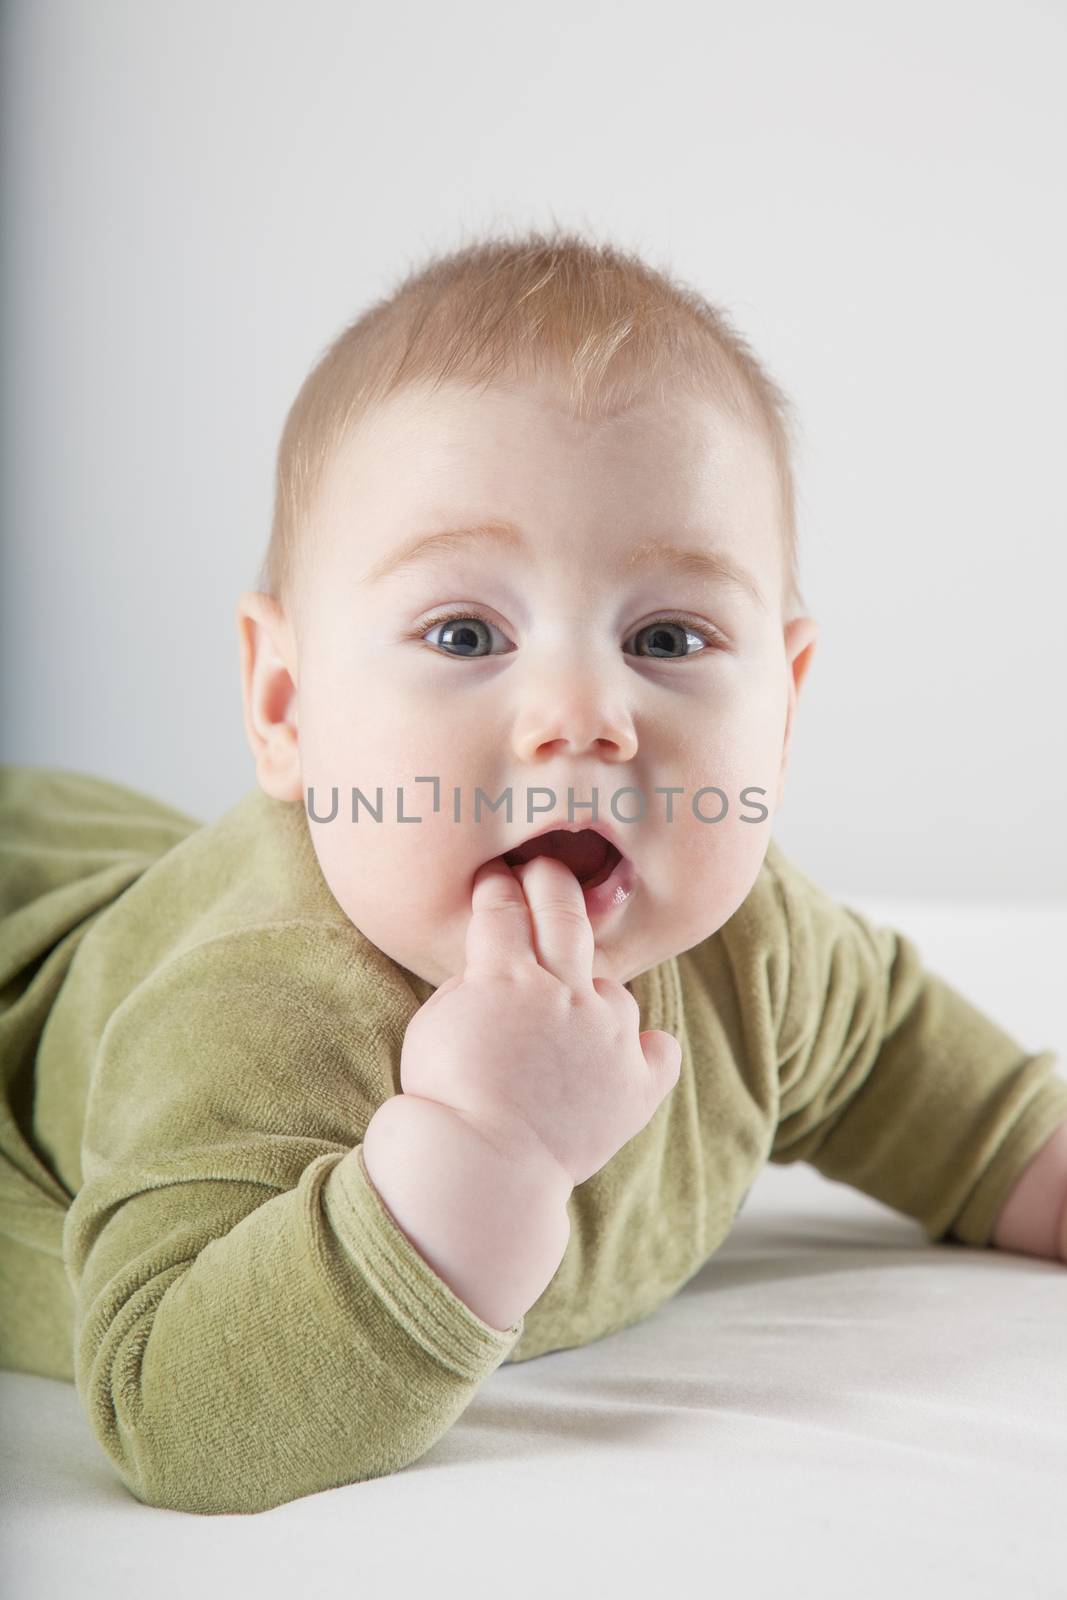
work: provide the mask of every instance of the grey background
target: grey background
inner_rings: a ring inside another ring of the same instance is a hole
[[[311,363],[342,327],[424,255],[492,226],[574,225],[648,255],[725,307],[799,408],[801,583],[823,633],[802,695],[788,791],[775,836],[828,889],[929,898],[1053,900],[1067,895],[1064,624],[1065,96],[1067,13],[1055,4],[908,0],[890,7],[755,2],[390,5],[9,0],[2,12],[2,640],[2,758],[86,770],[142,788],[213,821],[255,782],[241,718],[234,601],[254,581],[269,528],[274,452],[286,410]]]

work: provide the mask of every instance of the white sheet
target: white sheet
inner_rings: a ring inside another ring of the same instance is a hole
[[[799,1164],[762,1173],[724,1246],[666,1307],[644,1322],[588,1347],[497,1370],[453,1429],[405,1472],[308,1498],[254,1517],[196,1517],[144,1507],[130,1497],[96,1444],[70,1385],[0,1373],[0,1589],[15,1600],[57,1596],[280,1596],[546,1596],[814,1596],[869,1600],[958,1596],[1063,1600],[1067,1593],[1067,1267],[1017,1255],[927,1244],[919,1225]],[[928,961],[1030,1047],[1067,1050],[1063,989],[1067,907],[928,908],[851,898],[848,902],[912,934]]]

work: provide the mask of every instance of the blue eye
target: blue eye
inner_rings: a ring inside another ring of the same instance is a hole
[[[690,652],[686,647],[688,640],[696,641],[705,650],[710,640],[680,619],[664,618],[642,627],[632,637],[637,641],[644,635],[649,636],[649,648],[639,649],[634,653],[658,659],[684,659]],[[670,646],[681,643],[681,651],[677,654]]]
[[[486,635],[495,632],[500,633],[486,619],[477,614],[457,613],[432,621],[421,636],[426,638],[436,629],[441,629],[447,637],[436,646],[459,658],[483,657],[494,652],[478,649],[479,644]]]

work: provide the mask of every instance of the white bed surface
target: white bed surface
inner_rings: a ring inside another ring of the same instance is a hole
[[[250,1595],[459,1596],[677,1596],[695,1592],[727,1597],[1022,1597],[1067,1597],[1067,1266],[999,1252],[927,1244],[919,1225],[801,1165],[763,1171],[723,1247],[673,1300],[646,1321],[592,1345],[497,1370],[456,1425],[423,1458],[398,1475],[329,1491],[253,1517],[196,1517],[144,1507],[129,1495],[93,1438],[71,1385],[0,1373],[0,1591],[15,1598]],[[1067,1050],[1062,974],[1067,945],[1067,907],[922,907],[850,898],[848,902],[911,934],[930,964],[1033,1049]]]

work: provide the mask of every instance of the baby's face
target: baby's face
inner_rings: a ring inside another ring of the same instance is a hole
[[[402,393],[368,418],[330,470],[321,531],[298,617],[282,646],[296,687],[285,713],[294,731],[291,771],[259,779],[278,798],[312,798],[315,815],[328,816],[338,790],[338,816],[308,826],[325,881],[350,920],[395,961],[435,986],[462,970],[476,869],[552,825],[591,822],[590,799],[626,853],[628,896],[590,914],[596,941],[593,975],[626,981],[714,933],[746,898],[763,861],[781,794],[797,690],[817,629],[809,618],[782,627],[778,507],[772,464],[758,437],[706,402],[683,397],[599,423],[575,422],[548,378],[479,393],[462,386]],[[379,576],[413,541],[447,530],[512,523],[522,535],[443,540]],[[724,569],[628,559],[658,541],[724,559]],[[351,822],[352,788],[383,809],[378,823],[361,802],[358,823]],[[486,804],[510,792],[511,816]]]

